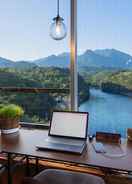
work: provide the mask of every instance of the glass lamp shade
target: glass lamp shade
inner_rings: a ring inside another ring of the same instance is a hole
[[[66,27],[63,21],[65,20],[59,16],[58,16],[53,19],[53,23],[51,24],[50,31],[50,36],[53,38],[51,39],[57,40],[61,40],[65,38],[67,34]]]

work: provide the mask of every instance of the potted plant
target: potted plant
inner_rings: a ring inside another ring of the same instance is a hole
[[[0,107],[0,126],[2,133],[7,134],[17,132],[19,129],[19,122],[20,118],[23,114],[24,112],[22,108],[22,107],[19,106],[14,104],[1,104]]]

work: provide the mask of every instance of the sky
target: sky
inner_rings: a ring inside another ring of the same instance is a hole
[[[0,57],[11,59],[16,61],[21,60],[32,60],[40,58],[46,57],[53,54],[57,55],[63,52],[69,52],[69,42],[70,20],[70,0],[60,0],[60,14],[64,17],[67,28],[68,34],[65,40],[59,41],[54,41],[49,35],[49,30],[52,18],[56,16],[56,0],[0,0]],[[81,53],[88,49],[95,49],[114,48],[123,51],[132,55],[132,24],[131,26],[132,18],[132,0],[109,0],[111,1],[103,0],[78,0],[78,52]]]

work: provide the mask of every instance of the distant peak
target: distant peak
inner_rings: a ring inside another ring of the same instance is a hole
[[[63,57],[71,55],[69,54],[71,53],[65,52],[60,54],[57,56]]]
[[[53,54],[51,55],[50,55],[46,57],[39,59],[40,60],[47,59],[51,58],[49,59],[57,57],[57,56]]]
[[[104,53],[102,52],[107,53],[120,53],[127,54],[126,52],[121,51],[117,49],[111,48],[106,48],[104,49],[97,49],[93,51],[96,53]],[[130,54],[128,54],[128,55],[129,55]]]
[[[92,50],[88,49],[83,53],[85,54],[89,54],[94,53]]]
[[[56,57],[56,55],[54,54],[51,55],[47,57]]]
[[[11,62],[14,62],[12,60],[4,58],[5,57],[0,57],[0,60]]]

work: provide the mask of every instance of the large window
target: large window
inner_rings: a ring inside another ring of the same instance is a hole
[[[70,0],[66,1],[60,0],[60,14],[64,18],[68,33],[66,39],[59,41],[54,41],[49,35],[49,29],[52,18],[56,16],[56,1],[36,1],[30,0],[28,1],[8,0],[1,2],[0,11],[0,20],[1,24],[0,35],[0,41],[1,45],[0,50],[0,103],[13,103],[21,105],[26,111],[21,121],[33,123],[48,123],[52,109],[61,109],[65,110],[69,109],[70,103],[69,93],[70,79],[70,73],[69,69],[70,59],[70,33]],[[132,47],[132,39],[131,35],[132,29],[130,23],[132,19],[132,15],[131,10],[132,4],[131,0],[119,1],[112,0],[106,3],[106,0],[78,1],[78,73],[78,81],[79,87],[78,91],[79,101],[79,110],[89,112],[89,134],[93,134],[97,131],[119,132],[122,136],[126,136],[126,128],[132,127],[131,119],[132,115]]]
[[[86,94],[89,94],[89,98],[85,99],[83,103],[82,102],[80,106],[80,110],[84,111],[88,111],[90,115],[89,126],[89,133],[94,135],[96,131],[116,132],[121,133],[124,137],[126,134],[126,128],[132,127],[132,79],[132,39],[131,35],[132,31],[132,27],[130,26],[132,18],[132,13],[131,9],[132,5],[132,0],[121,1],[117,1],[113,0],[109,1],[103,0],[93,0],[91,1],[78,1],[78,66],[79,72],[82,77],[87,84],[89,88]]]
[[[5,0],[0,3],[0,22],[1,26],[0,33],[0,85],[0,104],[8,104],[10,103],[17,104],[23,107],[25,112],[21,120],[22,122],[37,123],[48,123],[52,109],[61,109],[65,110],[69,109],[69,64],[70,60],[69,51],[69,28],[70,0],[66,1],[60,0],[60,15],[64,18],[67,29],[67,38],[61,41],[54,41],[50,36],[50,25],[57,12],[57,1],[47,0],[42,1],[26,0],[19,1],[17,0]],[[49,88],[51,90],[44,90]]]

